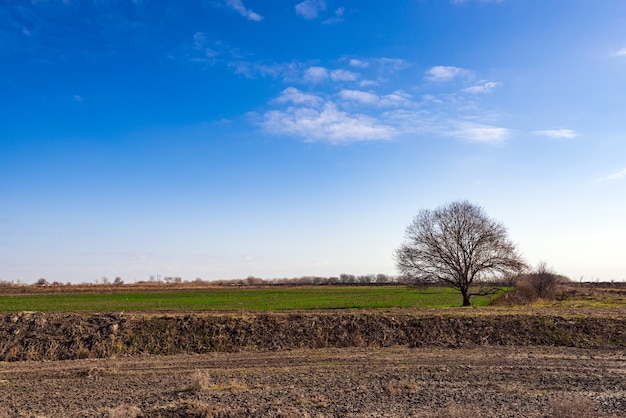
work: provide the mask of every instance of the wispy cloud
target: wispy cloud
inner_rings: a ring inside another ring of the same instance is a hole
[[[381,96],[381,101],[377,104],[381,107],[407,107],[405,108],[415,107],[417,104],[412,101],[412,96],[405,92],[400,90],[397,90],[392,93]]]
[[[305,19],[312,20],[317,18],[320,11],[324,11],[326,8],[326,4],[324,0],[305,0],[295,6],[295,13]]]
[[[437,82],[445,82],[450,81],[458,77],[464,76],[468,74],[468,70],[461,68],[453,66],[435,66],[427,70],[425,76],[428,81]]]
[[[325,83],[329,81],[338,82],[353,82],[358,80],[361,75],[357,72],[341,68],[331,69],[319,65],[309,66],[302,62],[276,63],[265,64],[256,62],[250,62],[242,60],[234,60],[228,64],[237,74],[241,74],[248,78],[264,77],[269,76],[273,78],[281,78],[286,82],[295,82],[309,84],[318,84]]]
[[[237,74],[243,75],[246,78],[269,77],[276,79],[281,79],[284,81],[294,81],[301,77],[303,64],[297,62],[285,63],[272,63],[268,64],[256,62],[252,62],[241,60],[230,61],[228,65]]]
[[[305,92],[290,86],[270,103],[281,105],[282,109],[270,110],[261,115],[257,121],[264,131],[272,134],[292,136],[307,140],[326,141],[333,143],[379,140],[387,140],[406,135],[450,137],[469,142],[495,145],[507,141],[512,135],[512,130],[489,123],[472,120],[478,118],[477,114],[459,114],[459,108],[448,111],[436,111],[429,100],[416,101],[407,93],[401,91],[385,94],[344,88],[332,96],[320,93]],[[446,106],[439,100],[434,106]]]
[[[615,52],[615,56],[626,56],[626,47],[624,47]]]
[[[510,129],[476,123],[470,122],[460,122],[456,128],[449,131],[447,135],[471,142],[494,144],[498,144],[504,142],[510,137],[512,133]]]
[[[338,95],[344,102],[351,102],[364,105],[371,105],[381,107],[405,107],[410,108],[416,105],[411,101],[412,97],[408,94],[402,91],[398,91],[380,96],[373,93],[359,90],[347,89],[339,91]]]
[[[208,41],[206,35],[202,32],[196,32],[193,37],[192,49],[197,52],[193,58],[193,60],[201,61],[205,61],[212,58],[216,57],[221,54],[217,47],[219,44],[212,45],[212,43]]]
[[[337,69],[330,72],[330,77],[332,81],[353,81],[357,80],[358,76],[358,74],[354,72],[346,70],[341,69]]]
[[[623,170],[615,172],[599,179],[601,181],[617,181],[622,180],[626,178],[626,168],[623,169]]]
[[[474,94],[485,94],[493,92],[496,88],[501,86],[503,84],[499,82],[484,82],[484,83],[472,86],[464,89],[463,91]]]
[[[327,19],[322,22],[324,24],[334,24],[338,23],[343,22],[344,18],[343,17],[345,12],[345,8],[344,7],[340,7],[335,10],[335,16]]]
[[[203,32],[196,32],[192,37],[184,41],[176,48],[167,52],[167,55],[169,59],[185,64],[186,63],[192,64],[196,68],[207,68],[216,65],[227,65],[229,60],[233,60],[236,57],[241,56],[242,52],[227,43],[220,40],[211,39]]]
[[[364,68],[365,68],[369,67],[370,63],[364,60],[354,59],[350,59],[349,61],[349,65],[353,67]]]
[[[226,0],[226,5],[239,13],[243,16],[252,21],[256,21],[257,22],[263,20],[263,17],[257,13],[251,10],[246,8],[241,0]]]
[[[294,137],[311,141],[325,141],[336,143],[393,139],[405,135],[456,138],[464,141],[487,144],[499,144],[512,137],[512,130],[498,125],[499,114],[480,108],[480,97],[452,93],[435,95],[424,93],[416,97],[403,90],[387,89],[399,75],[399,71],[410,67],[410,63],[403,60],[390,58],[354,58],[338,60],[336,68],[295,62],[284,64],[264,64],[239,61],[230,64],[237,72],[247,77],[270,76],[288,84],[277,97],[268,102],[268,109],[256,115],[255,122],[267,133]],[[432,67],[428,74],[434,79],[442,81],[470,75],[470,71],[456,67]],[[486,93],[502,84],[495,82],[484,81],[474,86],[467,87],[469,93]],[[429,83],[423,84],[423,82],[406,88],[428,88]]]
[[[554,129],[550,130],[543,130],[533,131],[532,133],[536,135],[545,136],[554,139],[569,139],[578,136],[578,134],[576,131],[569,129]]]

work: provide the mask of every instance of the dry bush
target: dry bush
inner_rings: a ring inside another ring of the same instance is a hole
[[[561,280],[560,276],[555,273],[551,268],[549,268],[545,262],[540,262],[536,269],[526,278],[526,283],[533,291],[537,298],[550,300],[556,297],[557,290]]]
[[[584,397],[577,397],[559,396],[551,399],[550,401],[551,417],[558,418],[593,418],[597,416],[596,405],[592,400]]]
[[[540,262],[536,268],[530,273],[519,276],[516,280],[516,291],[505,293],[497,299],[497,304],[522,304],[531,303],[539,299],[546,300],[555,300],[561,292],[561,285],[569,280],[565,277],[560,275],[555,272],[544,262]]]

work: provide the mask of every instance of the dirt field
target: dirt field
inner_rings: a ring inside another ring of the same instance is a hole
[[[0,417],[386,417],[626,417],[626,309],[622,295],[596,295],[576,289],[576,298],[556,306],[544,306],[434,309],[341,310],[270,313],[240,312],[203,313],[199,312],[106,313],[42,312],[7,313],[0,315]]]
[[[591,350],[558,347],[484,347],[471,349],[393,348],[310,349],[259,353],[249,352],[190,355],[134,357],[119,359],[95,359],[64,361],[0,363],[0,417],[245,417],[397,417],[412,416],[435,417],[580,417],[626,416],[626,352],[622,350]]]

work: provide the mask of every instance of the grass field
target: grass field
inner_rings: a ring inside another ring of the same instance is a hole
[[[110,293],[73,293],[10,295],[0,296],[0,312],[38,311],[43,312],[68,312],[87,311],[91,312],[126,311],[252,311],[297,310],[367,308],[408,308],[412,307],[437,308],[460,306],[462,301],[460,294],[453,289],[437,287],[427,288],[411,288],[400,286],[356,287],[296,287],[274,288],[218,288],[191,290],[153,291],[134,291]],[[492,297],[476,297],[472,302],[477,306],[489,305]]]

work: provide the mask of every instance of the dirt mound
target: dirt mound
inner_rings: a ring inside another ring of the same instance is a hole
[[[441,315],[395,315],[387,313],[331,313],[248,314],[238,315],[226,314],[148,315],[55,313],[23,313],[0,316],[0,361],[39,360],[58,360],[143,355],[168,355],[186,353],[287,350],[296,348],[387,347],[402,345],[413,347],[459,347],[516,345],[561,346],[588,348],[626,347],[626,320],[620,318],[600,317],[576,318],[547,315],[534,316],[510,314],[445,316]]]

